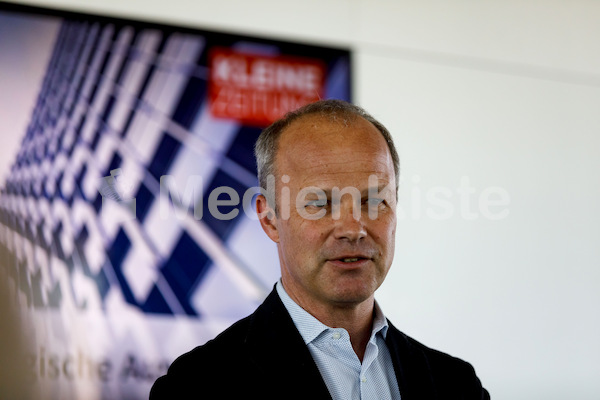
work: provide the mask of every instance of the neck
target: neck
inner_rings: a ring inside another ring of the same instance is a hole
[[[320,302],[298,296],[295,293],[288,291],[284,284],[284,288],[288,294],[297,304],[324,324],[332,328],[344,328],[349,334],[352,346],[360,361],[362,362],[366,348],[368,342],[371,334],[374,314],[374,295],[363,301],[356,303],[339,303],[333,304]]]
[[[313,315],[324,324],[333,328],[343,328],[349,333],[351,344],[361,363],[372,331],[374,307],[374,299],[372,297],[367,300],[353,307],[334,308],[322,314]],[[306,311],[312,314],[311,310]]]

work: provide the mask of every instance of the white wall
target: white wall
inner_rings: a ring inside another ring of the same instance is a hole
[[[397,327],[427,344],[471,361],[495,399],[596,399],[600,394],[600,238],[600,159],[597,155],[600,143],[600,2],[579,0],[549,1],[518,0],[474,1],[310,0],[292,3],[275,0],[245,1],[54,0],[27,1],[23,3],[61,8],[316,43],[349,46],[354,52],[355,100],[387,125],[395,136],[401,154],[404,182],[400,207],[405,216],[399,220],[396,256],[392,271],[377,297]],[[490,207],[493,216],[508,209],[508,217],[496,221],[485,217],[477,201],[483,190],[496,186],[510,196],[510,205]],[[428,190],[446,191],[446,219],[432,218],[427,212],[439,215],[444,209],[426,200]],[[464,176],[476,193],[460,197],[458,190]],[[479,215],[474,220],[465,219],[466,211]]]

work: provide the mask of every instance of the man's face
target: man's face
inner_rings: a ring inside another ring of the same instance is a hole
[[[278,215],[269,222],[261,220],[266,232],[278,245],[283,284],[290,296],[305,307],[320,306],[346,307],[369,300],[385,278],[393,258],[396,221],[396,189],[394,167],[388,147],[382,135],[371,123],[360,117],[349,119],[347,124],[316,115],[308,115],[291,124],[280,137],[276,161]],[[336,188],[341,191],[350,187],[358,195],[344,194],[335,201]],[[325,201],[312,190],[306,191],[310,186],[321,189],[328,195]],[[369,200],[369,176],[373,184],[373,176],[378,177],[371,193],[380,193]],[[281,193],[289,188],[289,204]]]

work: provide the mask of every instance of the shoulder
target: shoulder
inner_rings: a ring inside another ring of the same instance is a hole
[[[451,355],[427,346],[411,337],[403,333],[390,324],[387,342],[392,356],[399,360],[400,376],[410,386],[416,388],[432,387],[438,395],[442,393],[445,397],[467,399],[489,399],[489,394],[482,386],[472,365],[468,362]]]
[[[189,366],[195,365],[200,362],[205,363],[212,361],[210,357],[212,355],[222,358],[223,354],[239,351],[245,339],[252,315],[238,321],[229,327],[214,338],[210,340],[203,345],[199,346],[188,352],[178,357],[173,363],[169,369],[169,374],[171,371],[176,372]]]
[[[199,390],[205,384],[212,384],[219,383],[226,384],[230,383],[228,377],[241,375],[236,372],[247,367],[244,362],[244,350],[243,345],[252,315],[238,321],[214,338],[203,345],[199,346],[180,356],[171,364],[166,375],[159,378],[154,384],[150,393],[150,400],[156,400],[174,398],[186,398]],[[236,362],[232,363],[232,358],[236,358]]]
[[[411,337],[397,330],[396,331],[397,334],[401,335],[406,342],[407,346],[409,352],[415,354],[421,354],[426,357],[428,363],[431,368],[440,368],[445,369],[449,367],[457,368],[461,369],[466,368],[468,369],[469,363],[459,358],[438,350],[431,348]]]
[[[264,371],[257,364],[257,355],[264,359],[264,352],[271,351],[272,344],[295,329],[291,320],[274,289],[264,301],[251,315],[236,322],[213,339],[178,357],[171,365],[166,374],[155,381],[150,394],[150,400],[198,398],[206,388],[218,386],[220,391],[227,394],[227,398],[245,397],[242,391],[251,387],[256,388]],[[298,332],[298,340],[303,343]]]

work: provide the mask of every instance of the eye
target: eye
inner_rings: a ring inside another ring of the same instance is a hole
[[[366,204],[370,207],[376,207],[383,203],[384,201],[384,199],[380,198],[370,198],[366,200]]]
[[[327,200],[323,199],[320,199],[316,200],[309,200],[305,205],[305,207],[311,207],[322,208],[326,206],[327,204]]]

